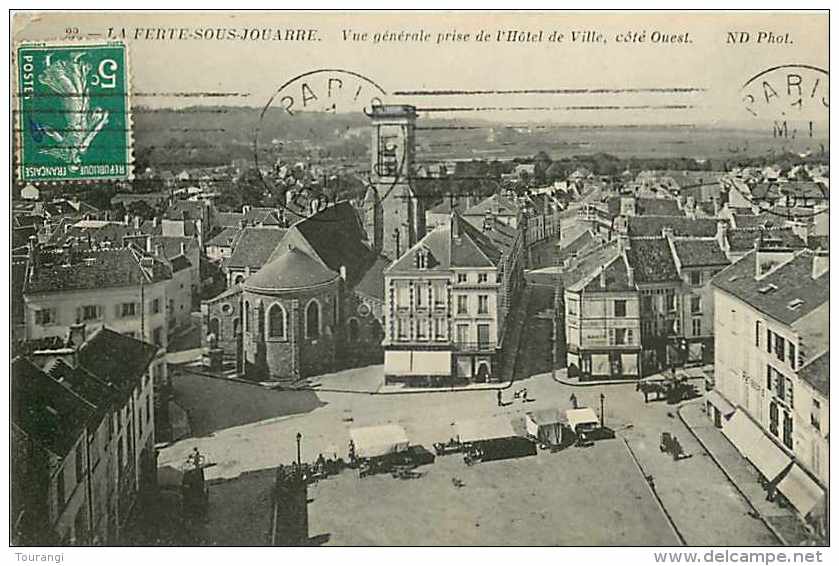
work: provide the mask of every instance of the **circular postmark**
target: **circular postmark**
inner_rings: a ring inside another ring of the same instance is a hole
[[[365,189],[372,184],[371,176],[377,179],[386,177],[369,158],[370,120],[385,104],[386,91],[376,82],[356,72],[340,69],[318,69],[301,74],[284,82],[266,103],[260,114],[254,137],[253,156],[259,180],[264,190],[278,198],[274,200],[295,218],[318,217],[312,216],[357,190]],[[401,171],[405,158],[405,146],[397,145],[384,148],[397,163],[396,171]],[[391,177],[393,184],[398,180]]]
[[[741,102],[748,116],[761,122],[760,127],[777,142],[783,153],[796,153],[804,157],[826,153],[826,145],[829,138],[829,73],[822,68],[804,64],[788,64],[768,68],[747,79],[741,89]],[[759,205],[763,210],[790,220],[806,220],[827,211],[828,189],[806,169],[803,163],[790,170],[782,171],[780,178],[765,178],[759,183],[743,186],[731,186],[731,190],[736,190],[748,201]]]

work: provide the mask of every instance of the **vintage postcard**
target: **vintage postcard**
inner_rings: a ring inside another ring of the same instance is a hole
[[[714,547],[710,555],[672,552],[658,561],[821,562],[821,549],[768,549],[757,559],[738,547],[829,546],[829,18],[827,12],[338,12],[208,12],[17,12],[11,16],[10,538],[14,546],[451,546]],[[18,552],[17,561],[62,562],[62,548]]]

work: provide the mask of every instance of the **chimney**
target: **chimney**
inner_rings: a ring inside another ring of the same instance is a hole
[[[156,216],[154,216],[152,222],[153,227],[156,228],[159,226],[159,218]]]
[[[164,248],[163,244],[156,244],[154,247],[154,253],[156,257],[163,258],[164,256]]]
[[[635,286],[634,272],[634,268],[628,265],[627,266],[627,274],[628,286],[631,288]]]
[[[243,205],[242,208],[242,213],[244,214],[248,214],[251,210],[251,206],[249,205]]]
[[[67,345],[75,350],[77,350],[83,345],[86,340],[86,327],[85,323],[78,323],[70,326],[68,333]]]
[[[347,273],[346,266],[341,264],[340,269],[340,276],[342,280],[346,281],[347,277]]]
[[[605,289],[606,288],[606,284],[605,267],[601,266],[599,273],[599,285],[601,289]]]
[[[38,241],[37,236],[31,235],[28,240],[28,254],[30,265],[30,269],[34,269],[39,262],[39,254],[40,250]]]
[[[720,220],[717,223],[716,237],[715,237],[720,247],[724,251],[728,251],[728,244],[727,240],[728,224],[726,221]]]
[[[452,214],[450,221],[451,229],[451,237],[456,240],[460,238],[459,227],[459,223],[457,218],[455,214]]]
[[[494,217],[491,211],[487,211],[484,218],[483,223],[483,231],[488,232],[492,230],[494,221]]]
[[[713,209],[713,213],[714,217],[718,217],[720,210],[719,196],[713,196],[712,199]]]
[[[186,243],[182,242],[180,244],[180,254],[184,256],[186,255]]]
[[[684,195],[680,194],[677,197],[678,209],[683,209],[685,204],[685,200]]]
[[[139,230],[141,226],[141,218],[139,215],[135,215],[133,221],[135,230]]]
[[[127,214],[124,217],[124,223],[126,226],[130,224],[131,220],[131,216]]]
[[[145,239],[145,250],[147,253],[151,253],[153,251],[153,247],[152,238],[150,235],[147,235]]]
[[[813,279],[817,279],[829,271],[829,252],[819,249],[813,254],[812,273]]]
[[[662,234],[664,238],[668,240],[672,240],[674,236],[674,231],[672,227],[668,226],[662,229]]]

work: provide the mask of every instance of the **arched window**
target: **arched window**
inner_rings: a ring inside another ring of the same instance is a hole
[[[248,302],[244,302],[244,331],[249,333],[250,329],[250,306]]]
[[[350,342],[355,342],[359,340],[360,334],[360,326],[359,321],[355,318],[350,318],[348,321],[348,337]]]
[[[284,308],[279,303],[275,303],[269,307],[267,314],[268,337],[273,338],[285,338],[286,332],[286,314]]]
[[[312,299],[308,304],[306,308],[306,337],[309,339],[315,339],[319,337],[320,331],[320,304],[316,299]]]

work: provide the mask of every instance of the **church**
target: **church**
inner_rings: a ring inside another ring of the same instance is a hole
[[[294,380],[349,367],[382,363],[384,330],[384,268],[425,236],[425,211],[421,201],[411,188],[414,154],[414,133],[416,113],[412,106],[375,106],[369,116],[372,123],[372,180],[359,211],[346,201],[336,203],[291,225],[261,268],[212,299],[202,302],[203,345],[216,344],[229,358],[235,356],[238,374],[251,379]]]

